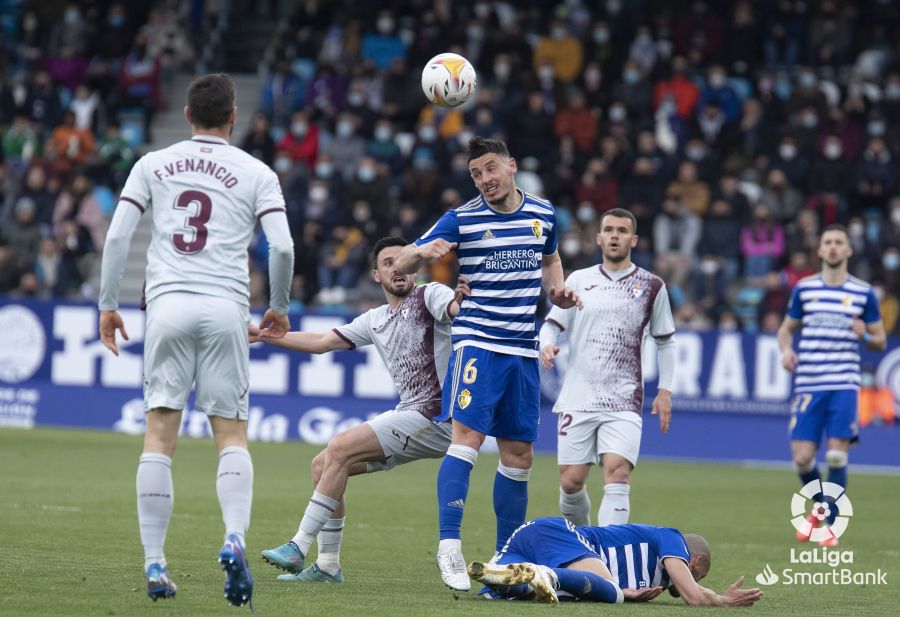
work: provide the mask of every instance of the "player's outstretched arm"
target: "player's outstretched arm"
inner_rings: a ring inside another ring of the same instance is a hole
[[[441,258],[455,248],[456,244],[448,241],[442,238],[438,238],[430,242],[421,245],[411,244],[404,247],[397,259],[396,265],[399,272],[403,274],[412,274],[418,272],[424,264]]]
[[[690,606],[717,606],[734,608],[751,606],[762,597],[763,593],[759,588],[746,589],[742,588],[744,577],[740,577],[720,595],[713,591],[698,584],[694,579],[689,567],[681,558],[669,557],[663,560],[663,564],[672,582],[681,598]]]
[[[265,335],[259,327],[251,325],[248,329],[249,343],[263,342],[289,350],[314,354],[320,354],[332,351],[350,349],[352,345],[332,331],[314,333],[297,331],[286,333],[282,338],[273,338]]]
[[[797,354],[793,349],[793,335],[800,328],[801,321],[788,316],[787,315],[778,330],[777,337],[782,356],[782,364],[785,369],[791,372],[795,370],[798,360]]]
[[[553,305],[563,308],[577,307],[579,309],[583,308],[582,301],[574,289],[566,286],[560,259],[557,252],[550,255],[544,255],[542,259],[542,285],[547,294],[550,301]]]

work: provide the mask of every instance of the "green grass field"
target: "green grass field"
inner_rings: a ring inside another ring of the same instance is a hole
[[[175,457],[175,513],[168,533],[167,558],[179,591],[175,600],[153,603],[146,598],[135,510],[134,479],[141,439],[117,434],[42,429],[30,431],[0,430],[0,587],[3,591],[3,615],[211,615],[248,609],[230,609],[221,595],[223,578],[215,559],[223,534],[214,487],[215,455],[212,442],[184,439]],[[276,571],[256,557],[250,562],[256,579],[255,602],[258,615],[443,615],[518,615],[550,610],[576,616],[611,610],[621,614],[664,615],[700,610],[706,615],[719,612],[712,609],[692,609],[667,594],[646,605],[607,606],[565,604],[555,609],[518,602],[488,602],[466,593],[457,599],[442,585],[432,557],[436,546],[435,476],[438,462],[426,461],[383,473],[351,480],[348,495],[349,512],[342,561],[347,581],[343,586],[305,585],[276,582]],[[790,524],[789,500],[798,483],[790,471],[645,461],[636,471],[632,496],[632,521],[667,525],[706,535],[712,547],[712,572],[704,583],[720,592],[741,573],[751,582],[768,562],[777,573],[789,565],[789,550],[797,545]],[[900,598],[900,537],[896,527],[900,504],[900,477],[851,474],[849,496],[856,512],[840,548],[854,550],[853,570],[886,570],[888,586],[772,586],[752,611],[753,615],[895,615]],[[253,518],[248,541],[251,555],[291,538],[309,494],[308,467],[316,447],[295,444],[253,444],[256,475]],[[490,490],[497,458],[484,454],[476,467],[464,522],[464,548],[467,559],[488,559],[492,553],[494,529]],[[558,488],[554,458],[538,457],[532,477],[529,516],[557,515]],[[599,479],[593,478],[593,502],[599,505]],[[819,572],[825,566],[793,566]]]

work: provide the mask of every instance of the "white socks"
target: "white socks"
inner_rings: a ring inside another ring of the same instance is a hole
[[[318,553],[316,563],[320,569],[331,575],[335,575],[341,570],[339,557],[345,520],[345,516],[340,518],[330,518],[318,533],[317,537]]]
[[[172,459],[167,455],[156,453],[147,453],[140,456],[136,479],[137,507],[141,540],[145,555],[145,571],[152,563],[159,563],[162,567],[166,566],[163,548],[168,525],[172,512],[174,496],[171,468]]]
[[[591,503],[586,488],[583,487],[579,492],[569,494],[565,492],[560,487],[560,509],[562,516],[578,526],[586,526],[590,525],[590,521]]]
[[[598,526],[625,524],[628,522],[630,511],[630,504],[629,499],[630,489],[630,485],[622,483],[611,483],[604,486],[604,495],[598,513]]]
[[[318,492],[314,491],[302,518],[297,532],[292,540],[297,545],[305,557],[308,553],[313,541],[330,520],[340,502]]]
[[[236,446],[230,446],[220,450],[216,484],[216,489],[227,534],[237,534],[242,542],[249,526],[252,500],[253,478],[253,467],[249,452],[244,448]]]

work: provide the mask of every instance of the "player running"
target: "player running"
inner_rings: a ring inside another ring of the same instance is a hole
[[[121,315],[117,312],[119,284],[132,236],[141,216],[149,207],[153,221],[152,237],[147,256],[146,285],[147,312],[144,351],[144,399],[147,412],[144,446],[136,477],[138,519],[145,556],[148,595],[154,600],[173,597],[177,589],[169,574],[163,548],[173,505],[172,462],[184,407],[192,385],[196,384],[195,408],[208,415],[219,457],[216,487],[226,531],[218,561],[226,572],[225,597],[233,606],[250,602],[254,583],[245,559],[245,536],[249,523],[252,497],[253,467],[247,447],[249,280],[246,254],[255,226],[260,221],[269,243],[270,306],[260,325],[270,337],[279,337],[289,330],[287,311],[293,267],[293,250],[282,193],[275,173],[245,152],[228,144],[236,116],[234,84],[226,74],[211,74],[196,79],[189,86],[184,114],[192,129],[192,138],[142,157],[129,174],[110,226],[102,259],[99,326],[102,343],[117,356],[116,330],[128,341]]]
[[[860,341],[873,351],[883,351],[886,347],[886,335],[875,294],[869,284],[848,274],[848,261],[852,254],[848,233],[842,225],[829,225],[821,236],[818,255],[822,262],[822,272],[798,281],[792,293],[787,314],[777,334],[784,368],[795,373],[791,407],[790,436],[793,461],[803,485],[821,479],[815,457],[824,432],[827,437],[826,461],[829,467],[828,480],[846,489],[849,446],[858,440],[857,402],[861,380],[859,346]],[[806,530],[797,532],[798,541],[807,541],[820,520],[810,513]],[[839,513],[833,498],[819,495],[815,502],[829,501],[831,514],[825,524],[830,524]],[[800,330],[799,353],[794,351],[792,337]],[[837,539],[833,534],[821,543],[827,546],[837,546]]]
[[[565,309],[581,304],[575,291],[566,288],[557,249],[556,215],[552,204],[515,187],[516,163],[502,140],[476,137],[469,142],[468,168],[480,195],[457,209],[449,211],[415,243],[404,248],[398,260],[398,271],[409,274],[456,248],[461,274],[467,277],[471,290],[452,326],[453,351],[443,396],[443,411],[437,421],[452,418],[452,442],[441,465],[437,478],[440,542],[436,559],[444,583],[453,589],[467,592],[471,587],[461,549],[460,531],[471,473],[486,435],[496,436],[501,457],[494,483],[494,506],[497,523],[497,551],[527,516],[528,482],[533,459],[532,442],[537,438],[540,381],[534,316],[542,285],[552,303]]]
[[[708,543],[701,535],[683,534],[674,528],[632,524],[599,527],[579,526],[560,518],[540,518],[528,522],[514,532],[498,558],[491,563],[473,562],[467,567],[471,577],[492,587],[491,599],[528,599],[556,605],[560,597],[580,600],[613,603],[650,601],[668,588],[672,596],[680,597],[690,606],[746,607],[752,605],[764,595],[758,588],[742,589],[744,577],[740,577],[721,595],[698,584],[709,573],[711,561]]]
[[[569,360],[562,388],[554,408],[558,416],[558,460],[560,476],[560,508],[563,516],[578,525],[590,525],[591,503],[585,486],[592,463],[602,463],[604,472],[604,495],[598,511],[598,525],[623,524],[628,522],[630,507],[630,477],[639,456],[642,425],[643,385],[641,369],[641,352],[645,334],[656,340],[659,371],[658,393],[652,405],[652,414],[659,415],[661,431],[667,432],[672,409],[671,390],[675,364],[674,323],[666,287],[661,278],[631,263],[631,250],[637,244],[636,219],[628,210],[615,208],[602,215],[596,240],[603,254],[603,264],[573,272],[566,282],[584,301],[584,311],[574,311],[553,307],[540,331],[541,362],[548,370],[561,349],[556,345],[558,334],[569,331]]]
[[[314,490],[293,539],[279,547],[261,552],[264,560],[290,573],[279,576],[278,580],[342,583],[344,579],[339,559],[345,513],[343,498],[349,476],[389,469],[416,460],[442,457],[450,444],[451,423],[433,421],[441,412],[441,386],[450,354],[450,322],[459,310],[458,300],[468,288],[462,279],[457,292],[437,283],[415,287],[415,275],[399,274],[396,259],[408,241],[395,237],[379,239],[372,251],[372,278],[382,285],[387,303],[363,314],[348,324],[323,333],[292,332],[279,339],[270,339],[251,328],[251,341],[261,340],[291,350],[316,354],[373,345],[389,370],[400,396],[400,403],[395,409],[381,414],[365,423],[339,433],[313,461],[312,470]],[[304,564],[314,539],[318,541],[317,561],[304,570]]]

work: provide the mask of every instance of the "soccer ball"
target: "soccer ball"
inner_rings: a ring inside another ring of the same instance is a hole
[[[468,101],[476,90],[476,73],[470,62],[462,56],[452,53],[441,53],[429,60],[424,67],[421,81],[423,90],[426,96],[432,103],[445,107],[456,107]]]

